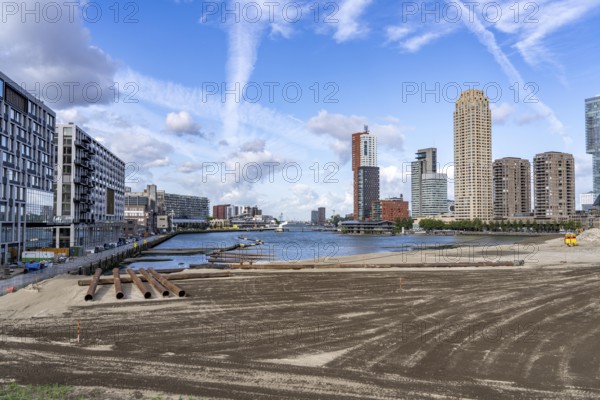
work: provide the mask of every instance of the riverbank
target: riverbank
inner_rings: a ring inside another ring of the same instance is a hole
[[[142,241],[127,245],[109,249],[98,253],[89,254],[85,256],[72,259],[68,262],[61,264],[56,263],[51,267],[25,274],[23,269],[19,269],[18,274],[14,273],[10,277],[0,280],[0,296],[13,292],[32,284],[38,285],[42,281],[65,274],[92,275],[96,268],[100,268],[106,271],[117,265],[122,261],[139,254],[142,249],[150,248],[170,239],[174,235],[168,235],[152,236]]]
[[[513,244],[494,244],[493,241],[468,244],[430,246],[425,244],[420,246],[415,243],[413,251],[399,252],[372,253],[347,256],[334,256],[318,259],[305,259],[297,262],[296,265],[311,264],[322,266],[341,264],[371,265],[376,264],[420,264],[424,267],[436,264],[447,264],[450,268],[453,264],[476,263],[505,263],[523,261],[525,266],[530,267],[536,266],[571,265],[586,266],[598,264],[600,252],[600,240],[596,236],[596,230],[591,230],[589,234],[583,233],[580,237],[578,246],[570,247],[565,244],[562,236],[553,235],[549,236],[529,236],[522,240]]]
[[[478,242],[456,246],[435,246],[423,245],[412,251],[381,252],[338,257],[334,255],[318,259],[314,258],[284,263],[280,261],[268,262],[257,262],[232,271],[233,279],[240,279],[261,272],[292,272],[296,269],[308,268],[323,272],[338,272],[341,268],[350,272],[366,272],[375,268],[388,268],[406,271],[438,271],[448,269],[459,271],[486,270],[511,270],[545,268],[584,267],[599,265],[600,247],[600,230],[594,230],[580,236],[579,246],[567,247],[561,237],[543,241],[544,237],[529,237],[522,241],[509,245],[483,244]],[[4,304],[3,318],[36,318],[67,313],[71,307],[86,307],[82,300],[88,288],[76,285],[81,276],[61,275],[55,278],[42,281],[32,284],[16,293],[0,298],[0,308]],[[122,285],[126,301],[115,300],[113,285],[100,285],[94,298],[93,304],[126,304],[132,301],[143,301],[148,304],[160,302],[160,307],[166,306],[171,301],[179,301],[174,295],[165,299],[151,286],[152,298],[146,301],[133,285]],[[183,273],[213,273],[218,271],[212,268],[198,268],[191,270],[184,270]]]
[[[87,287],[77,286],[78,277],[65,275],[42,282],[38,289],[30,288],[0,298],[3,321],[0,332],[0,374],[5,382],[44,385],[60,382],[75,386],[79,393],[88,393],[99,387],[110,388],[110,398],[128,398],[135,389],[136,398],[194,396],[235,399],[264,398],[330,399],[349,398],[387,399],[392,398],[522,398],[579,399],[600,397],[600,383],[596,377],[600,361],[593,357],[600,337],[597,293],[599,264],[597,238],[582,238],[577,248],[566,248],[561,239],[517,245],[530,247],[538,262],[530,258],[522,267],[490,268],[452,268],[374,269],[361,267],[361,257],[403,257],[397,253],[345,257],[347,262],[356,262],[356,269],[339,270],[327,267],[298,271],[232,271],[232,277],[177,281],[188,294],[187,298],[143,299],[132,285],[124,285],[126,300],[116,300],[111,285],[101,285],[93,302],[82,300]],[[414,252],[407,255],[407,261],[424,256],[433,263],[436,249],[433,254]],[[560,255],[565,253],[568,262],[563,263]],[[499,246],[504,252],[511,246]],[[468,254],[470,247],[459,250]],[[461,257],[448,253],[444,257]]]

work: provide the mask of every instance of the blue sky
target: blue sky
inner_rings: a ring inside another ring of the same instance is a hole
[[[577,194],[591,190],[591,156],[585,154],[583,99],[600,94],[600,1],[579,0],[507,1],[468,3],[457,1],[417,2],[379,1],[374,0],[215,2],[180,0],[110,2],[78,2],[71,14],[64,5],[60,16],[45,2],[26,1],[29,13],[3,5],[0,38],[0,70],[39,93],[57,112],[59,121],[78,123],[128,163],[127,184],[137,190],[152,182],[170,192],[208,196],[212,203],[259,204],[265,213],[290,219],[309,219],[311,210],[323,206],[342,214],[352,212],[352,176],[350,168],[350,133],[361,131],[366,123],[378,138],[383,197],[410,195],[409,164],[418,148],[436,146],[444,171],[452,173],[453,110],[457,92],[472,86],[485,89],[493,104],[493,158],[514,156],[532,159],[536,153],[553,150],[573,153],[576,159]],[[242,98],[220,92],[222,88],[236,89]],[[68,84],[76,85],[72,97],[68,96]],[[65,88],[58,96],[56,86]]]

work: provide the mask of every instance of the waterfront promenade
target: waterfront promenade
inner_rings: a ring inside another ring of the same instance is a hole
[[[72,258],[67,262],[63,264],[54,263],[52,267],[47,268],[30,273],[17,275],[7,279],[0,280],[0,296],[7,294],[10,290],[18,290],[31,284],[35,284],[42,281],[59,275],[77,271],[82,267],[86,266],[92,263],[96,263],[102,260],[125,252],[133,248],[134,243],[106,250],[101,252],[87,255],[82,257]],[[138,241],[136,246],[143,244],[145,240],[150,244],[164,237],[166,235],[157,235]]]

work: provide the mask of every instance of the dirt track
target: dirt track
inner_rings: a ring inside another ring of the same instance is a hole
[[[600,398],[600,268],[575,268],[466,271],[430,271],[252,272],[240,277],[180,282],[189,298],[154,301],[129,301],[73,307],[64,317],[5,322],[0,331],[0,376],[24,383],[63,383],[79,386],[138,389],[215,398],[253,399],[260,398],[332,399],[453,398]],[[81,321],[81,342],[74,345],[77,319]]]

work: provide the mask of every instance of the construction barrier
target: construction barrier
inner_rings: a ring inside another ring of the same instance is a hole
[[[565,237],[564,241],[567,246],[571,247],[573,246],[577,246],[577,243],[576,234],[572,233],[567,233],[566,235],[565,233]]]

